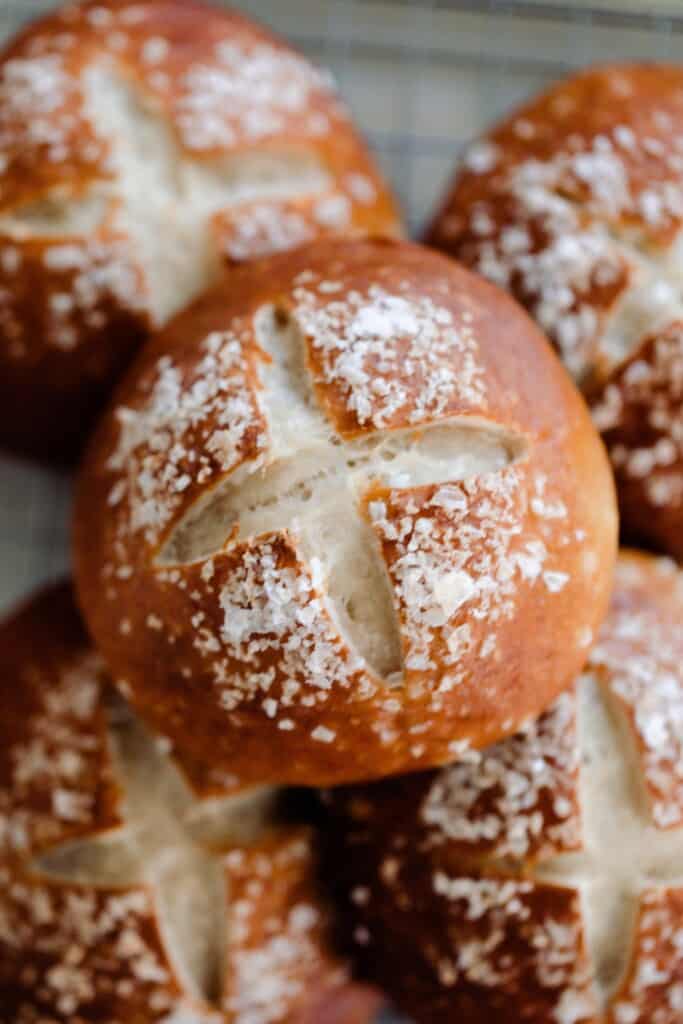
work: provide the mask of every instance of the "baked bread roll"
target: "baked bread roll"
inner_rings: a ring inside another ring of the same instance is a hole
[[[263,789],[202,805],[194,800],[162,744],[157,743],[107,685],[100,661],[85,638],[67,586],[45,592],[0,628],[0,663],[4,710],[0,724],[0,1020],[5,1024],[161,1024],[348,1024],[369,1024],[378,1009],[377,995],[349,983],[346,967],[331,949],[329,910],[317,890],[315,833],[304,825],[286,824],[276,791]]]
[[[511,115],[471,148],[451,190],[428,235],[430,241],[509,290],[524,303],[555,342],[568,368],[584,387],[608,447],[618,483],[623,524],[628,535],[683,559],[683,310],[680,263],[683,211],[683,68],[637,64],[585,71],[563,82]]]
[[[33,25],[9,45],[0,62],[0,445],[41,457],[62,458],[75,454],[117,375],[153,327],[162,324],[217,276],[222,255],[237,260],[289,247],[328,232],[397,232],[399,220],[390,195],[325,76],[277,38],[243,17],[191,0],[95,0],[67,6]]]
[[[436,254],[406,243],[329,240],[242,267],[173,322],[142,352],[96,432],[80,475],[75,516],[75,553],[81,606],[116,680],[147,722],[171,740],[196,788],[204,793],[234,775],[242,785],[276,780],[308,784],[342,782],[451,761],[470,746],[485,746],[539,713],[576,677],[606,608],[615,547],[615,509],[608,463],[581,399],[536,327],[506,295]]]
[[[668,562],[636,554],[622,555],[610,617],[575,692],[564,694],[549,712],[515,736],[464,763],[436,772],[338,792],[332,796],[336,823],[334,864],[352,916],[356,942],[366,969],[421,1024],[493,1022],[497,1024],[679,1024],[683,1011],[683,576]]]

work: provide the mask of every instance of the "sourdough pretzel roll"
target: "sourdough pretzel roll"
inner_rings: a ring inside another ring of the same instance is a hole
[[[235,261],[286,248],[327,232],[396,233],[398,220],[393,201],[325,75],[268,32],[243,17],[190,0],[97,0],[68,6],[28,27],[0,58],[0,443],[26,453],[59,458],[74,455],[117,375],[146,336],[216,278],[223,255]]]
[[[166,745],[154,740],[107,684],[100,661],[85,638],[67,585],[43,593],[0,628],[0,662],[4,710],[0,726],[0,1021],[4,1024],[105,1024],[276,1024],[370,1024],[380,1000],[369,990],[349,984],[345,965],[331,949],[329,911],[316,886],[316,840],[310,828],[284,823],[276,791],[264,789],[198,805],[167,755]]]
[[[295,252],[246,265],[180,316],[146,348],[122,385],[92,442],[80,477],[75,518],[75,553],[81,605],[115,678],[146,720],[170,739],[199,792],[225,785],[226,772],[239,784],[276,780],[312,784],[358,779],[454,760],[465,748],[488,744],[544,709],[578,672],[607,604],[615,542],[614,492],[604,452],[576,391],[533,323],[504,294],[433,252],[405,243],[323,240]],[[501,351],[500,332],[513,343]]]
[[[610,616],[575,691],[562,695],[551,710],[516,736],[460,764],[438,771],[331,794],[336,826],[334,858],[366,970],[420,1023],[494,1021],[498,1024],[679,1024],[683,1010],[683,593],[683,574],[670,562],[632,553],[622,554]]]
[[[571,77],[515,112],[470,149],[448,197],[428,233],[431,242],[509,290],[524,303],[555,342],[568,368],[584,386],[606,441],[617,477],[624,525],[628,533],[683,559],[683,313],[681,264],[683,212],[683,67],[634,65],[599,68]]]

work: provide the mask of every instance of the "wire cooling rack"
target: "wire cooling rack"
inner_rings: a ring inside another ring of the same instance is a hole
[[[418,232],[450,174],[465,143],[495,117],[573,67],[602,60],[641,59],[675,60],[683,50],[683,5],[680,0],[574,0],[571,4],[540,0],[237,0],[234,5],[270,24],[317,61],[330,67],[402,202],[412,229]],[[68,517],[70,485],[66,478],[0,457],[0,614],[38,584],[68,570]],[[24,21],[54,6],[52,0],[0,0],[0,37],[7,37]]]

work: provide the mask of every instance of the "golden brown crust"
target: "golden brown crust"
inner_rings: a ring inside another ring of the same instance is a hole
[[[606,384],[591,396],[595,423],[603,433],[616,477],[620,504],[625,524],[632,536],[667,551],[679,560],[683,561],[683,373],[683,323],[677,320],[648,337],[614,373]]]
[[[226,856],[226,872],[234,910],[234,920],[231,937],[231,970],[223,997],[225,1011],[231,1021],[267,1019],[274,1005],[286,994],[289,1008],[285,1021],[291,1024],[369,1024],[383,1002],[376,990],[349,984],[347,969],[329,949],[330,917],[316,881],[310,830],[301,829],[298,833],[291,829],[289,836],[276,835],[245,851],[234,851]]]
[[[210,1017],[184,1000],[178,979],[171,974],[156,923],[153,905],[145,889],[96,889],[70,884],[44,882],[0,866],[4,934],[0,938],[0,990],[4,1020],[23,1023],[50,1014],[49,1018],[67,1024],[78,1013],[80,1019],[104,1024],[114,1019],[161,1022],[175,1007],[196,1010],[198,1024],[214,1024]],[[156,1012],[148,1013],[149,1006],[157,1006]]]
[[[324,76],[267,31],[243,17],[195,1],[91,0],[68,6],[30,25],[0,56],[0,248],[0,443],[23,452],[54,458],[73,457],[106,393],[150,329],[150,286],[140,243],[124,216],[127,201],[116,149],[121,128],[105,112],[91,115],[92,67],[111,77],[139,101],[142,113],[167,134],[178,163],[176,212],[199,191],[216,189],[244,160],[259,154],[315,163],[327,181],[297,187],[292,196],[282,186],[216,203],[199,216],[212,219],[215,251],[237,259],[289,247],[330,231],[394,233],[400,230],[395,206],[371,159]],[[182,183],[188,168],[215,174],[215,180]],[[53,203],[68,214],[46,230]],[[164,161],[159,140],[148,161]],[[161,170],[156,192],[169,188]],[[84,224],[68,215],[87,210]],[[177,217],[167,210],[166,230]],[[169,234],[170,247],[183,244]]]
[[[181,1020],[198,1024],[310,1024],[335,1019],[333,1009],[348,1002],[361,1024],[369,1024],[381,1000],[377,993],[349,983],[347,967],[333,951],[331,913],[317,883],[317,835],[307,826],[266,824],[253,844],[237,841],[215,853],[226,879],[228,933],[220,1000],[213,1007],[189,991],[164,923],[158,890],[148,881],[107,883],[93,872],[93,878],[71,878],[39,857],[105,836],[112,842],[126,823],[121,784],[116,779],[104,711],[106,679],[80,624],[68,585],[44,592],[0,628],[0,664],[4,690],[0,742],[0,1020],[5,1024],[28,1024],[43,1019],[65,1024],[110,1024],[115,1020],[152,1024]]]
[[[54,328],[50,306],[51,293],[70,294],[79,271],[74,268],[52,272],[47,283],[44,261],[45,245],[24,243],[20,271],[0,272],[3,300],[0,363],[1,444],[14,452],[61,462],[73,458],[82,445],[82,439],[109,396],[112,381],[118,378],[133,354],[148,336],[150,323],[140,310],[122,307],[116,297],[107,290],[97,298],[95,310],[71,313],[67,330],[75,332],[79,340],[75,348],[56,346],[48,340]],[[94,246],[83,246],[84,260],[95,274],[112,257],[120,269],[121,252],[103,242]],[[95,326],[101,317],[107,328]],[[6,252],[18,248],[13,244]],[[76,243],[74,252],[82,248]]]
[[[683,888],[666,889],[654,889],[643,891],[637,921],[632,959],[627,976],[609,1015],[609,1024],[618,1024],[624,1020],[633,1020],[635,1024],[645,1024],[658,1018],[664,1024],[675,1024],[680,1014],[683,979],[683,960],[677,938],[680,934],[680,923],[683,917]]]
[[[668,559],[657,559],[628,550],[620,556],[610,618],[589,661],[590,668],[607,686],[613,698],[623,709],[630,723],[639,753],[641,770],[650,804],[650,814],[659,829],[679,828],[683,823],[683,788],[678,777],[678,766],[683,756],[683,736],[680,725],[683,708],[683,686],[680,682],[683,659],[683,576]]]
[[[574,388],[526,316],[496,289],[421,247],[386,242],[324,242],[242,268],[193,306],[148,346],[120,389],[88,452],[78,490],[75,551],[81,604],[116,677],[144,716],[174,741],[176,752],[199,791],[224,787],[227,772],[239,783],[279,779],[309,784],[375,776],[452,760],[465,748],[490,743],[545,708],[578,672],[607,603],[615,530],[612,487],[603,451]],[[160,557],[184,516],[232,473],[268,469],[272,443],[262,407],[270,401],[259,380],[265,357],[259,352],[254,316],[273,303],[300,327],[317,404],[344,444],[447,422],[503,432],[512,447],[511,464],[471,479],[427,486],[371,486],[359,504],[380,545],[399,619],[405,674],[400,686],[390,688],[361,659],[340,631],[313,563],[303,553],[294,532],[281,531],[236,541],[193,562],[170,564]],[[501,324],[511,345],[500,348]],[[284,620],[276,609],[287,592]]]
[[[368,910],[356,912],[355,938],[361,967],[390,993],[400,1010],[419,1024],[445,1024],[455,1018],[465,1024],[478,1024],[483,1020],[512,1024],[525,1020],[539,1024],[555,1024],[556,990],[542,983],[545,976],[581,992],[585,977],[585,956],[578,896],[572,891],[519,880],[481,878],[436,872],[433,879],[440,888],[436,901],[430,881],[407,873],[393,892],[401,891],[399,913],[393,908],[394,892],[388,898],[373,890]],[[395,951],[385,960],[383,944],[376,938],[389,920]],[[547,932],[561,937],[561,946],[548,949]],[[583,1024],[598,1024],[585,1013],[575,1019]],[[458,963],[470,957],[471,969],[462,973]],[[590,1011],[596,1005],[586,997],[581,1009]],[[365,898],[364,887],[358,886],[355,897]]]
[[[530,310],[558,347],[570,371],[584,383],[615,466],[623,521],[627,534],[680,558],[683,515],[683,432],[681,428],[681,347],[679,329],[682,312],[678,265],[683,214],[683,70],[667,65],[625,65],[591,69],[569,78],[514,112],[472,147],[428,233],[429,241],[509,290]]]
[[[605,866],[596,861],[610,843],[637,857],[629,834],[618,831],[623,819],[613,806],[610,822],[601,821],[603,850],[591,851],[596,836],[588,834],[590,787],[579,796],[579,770],[596,772],[595,756],[614,757],[614,751],[590,748],[575,723],[574,696],[570,691],[541,719],[518,735],[462,763],[437,772],[330,792],[329,877],[336,878],[347,907],[349,928],[367,977],[376,980],[418,1022],[480,1021],[592,1024],[648,1024],[656,1019],[671,1024],[679,1019],[683,958],[679,945],[682,892],[678,886],[683,860],[683,837],[673,859],[670,844],[658,869],[629,863],[630,885],[613,878],[618,904],[633,904],[633,919],[624,918],[624,936],[614,928],[604,934],[614,959],[624,955],[624,974],[613,979],[603,1012],[593,983],[604,964],[597,938],[589,946],[590,919],[600,915]],[[637,818],[646,849],[675,838],[683,820],[679,773],[683,690],[683,574],[670,563],[627,551],[620,558],[612,608],[587,671],[626,712],[629,740],[650,801],[644,817]],[[569,865],[564,874],[555,867],[564,860]]]
[[[73,603],[70,587],[64,585],[44,592],[0,627],[0,660],[4,694],[0,750],[0,849],[5,856],[31,857],[50,847],[119,825],[119,793],[112,777],[100,696],[105,677],[103,664],[93,651]],[[22,757],[27,763],[21,771]]]

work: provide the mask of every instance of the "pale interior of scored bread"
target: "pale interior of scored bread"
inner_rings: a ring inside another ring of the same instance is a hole
[[[649,250],[633,236],[625,232],[613,235],[612,241],[622,253],[631,268],[631,278],[629,286],[617,302],[614,309],[607,318],[600,345],[608,370],[614,369],[629,358],[646,338],[672,323],[683,319],[683,233],[679,233],[668,251],[658,254]]]
[[[535,873],[540,880],[579,887],[590,961],[602,1010],[606,1011],[618,991],[630,964],[635,935],[640,892],[646,887],[683,886],[683,833],[680,829],[662,830],[654,825],[635,734],[624,708],[594,676],[588,675],[581,680],[579,692],[579,735],[581,751],[580,792],[584,850],[575,854],[566,854],[538,867]]]
[[[245,465],[194,506],[172,533],[160,555],[160,564],[190,563],[221,551],[228,540],[243,540],[286,528],[293,533],[309,564],[318,566],[329,598],[329,608],[346,640],[380,678],[399,684],[403,667],[398,619],[387,572],[374,531],[358,509],[359,501],[373,482],[400,489],[456,481],[500,471],[523,454],[523,443],[491,424],[453,419],[411,430],[381,431],[364,440],[342,441],[317,402],[305,356],[305,341],[293,315],[270,305],[258,311],[254,321],[259,345],[272,359],[260,371],[263,390],[259,397],[268,422],[271,446],[265,466]]]
[[[104,186],[99,186],[78,197],[74,197],[64,190],[55,190],[48,196],[6,211],[0,215],[0,229],[2,233],[18,239],[43,237],[49,239],[55,239],[92,234],[103,224],[110,209],[110,199]]]
[[[92,235],[105,221],[131,239],[131,257],[144,273],[150,311],[157,326],[162,324],[204,290],[218,275],[221,257],[212,232],[212,216],[253,200],[279,198],[286,199],[325,193],[331,177],[313,152],[300,149],[255,151],[224,158],[193,159],[183,152],[171,125],[154,101],[114,66],[96,63],[86,69],[82,77],[85,111],[99,136],[111,144],[111,179],[103,178],[78,197],[59,191],[0,216],[0,232],[14,238],[66,238]]]
[[[229,939],[229,891],[220,853],[237,846],[248,846],[260,838],[278,819],[278,791],[266,786],[241,795],[198,802],[159,741],[152,737],[118,696],[109,697],[109,734],[115,776],[121,786],[123,829],[68,844],[41,857],[35,866],[38,873],[49,878],[102,886],[150,885],[164,945],[189,993],[218,1005],[222,990]]]

